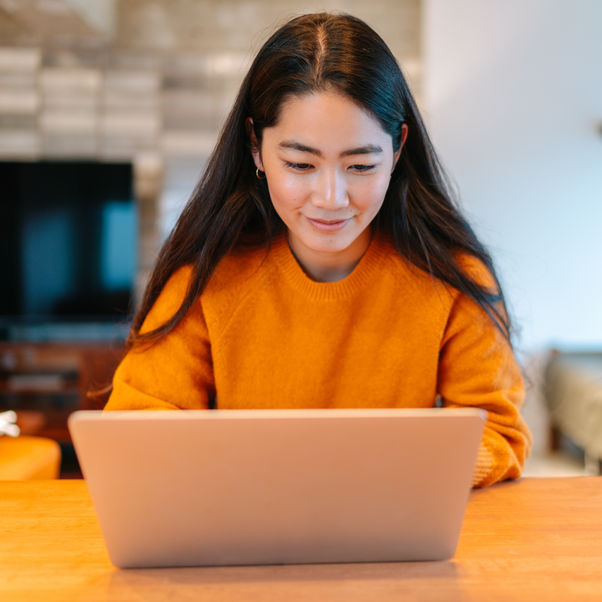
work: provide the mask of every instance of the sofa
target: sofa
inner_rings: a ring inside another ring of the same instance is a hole
[[[549,413],[553,429],[558,434],[565,435],[584,452],[588,470],[599,474],[602,462],[602,352],[575,352],[554,350],[550,355],[545,368],[543,381],[544,397]]]

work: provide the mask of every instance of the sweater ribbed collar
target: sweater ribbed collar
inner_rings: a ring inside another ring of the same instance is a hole
[[[309,278],[297,261],[289,246],[286,235],[281,235],[273,241],[270,253],[271,260],[281,278],[282,276],[290,286],[313,300],[320,301],[327,301],[348,298],[366,287],[395,251],[381,236],[375,234],[368,248],[358,263],[350,274],[342,280],[333,282],[318,282]]]

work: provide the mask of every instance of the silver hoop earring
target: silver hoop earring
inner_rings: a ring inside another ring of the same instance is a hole
[[[257,179],[261,180],[265,179],[265,172],[261,171],[258,167],[256,170],[256,175]]]

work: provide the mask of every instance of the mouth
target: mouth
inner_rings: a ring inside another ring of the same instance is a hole
[[[345,225],[352,219],[350,218],[332,220],[317,219],[306,217],[307,221],[316,229],[323,232],[332,232],[337,231],[345,227]]]

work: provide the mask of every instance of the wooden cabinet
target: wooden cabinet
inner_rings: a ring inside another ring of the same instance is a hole
[[[124,347],[122,343],[57,343],[1,342],[0,347],[0,410],[14,409],[19,417],[18,422],[24,434],[34,434],[52,438],[63,444],[70,441],[67,425],[68,415],[78,409],[101,409],[108,399],[113,372],[123,355]]]

